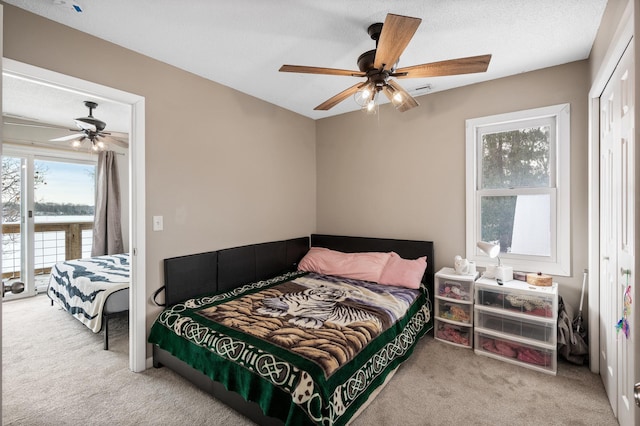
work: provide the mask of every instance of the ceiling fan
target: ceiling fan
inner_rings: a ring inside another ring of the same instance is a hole
[[[381,90],[401,113],[419,105],[417,101],[400,85],[392,78],[421,78],[483,72],[487,70],[491,58],[491,54],[442,61],[400,68],[396,68],[399,58],[411,40],[421,22],[420,18],[409,17],[387,13],[384,23],[376,23],[369,26],[368,33],[372,39],[376,41],[376,49],[365,52],[357,60],[359,71],[319,67],[291,65],[283,65],[278,71],[287,72],[366,77],[366,81],[357,83],[320,104],[313,110],[328,110],[352,95],[355,95],[356,99],[364,109],[374,113],[377,103],[377,97]]]
[[[49,140],[53,142],[69,141],[73,140],[72,146],[79,147],[87,140],[91,143],[91,148],[95,151],[105,150],[107,146],[105,142],[111,143],[124,148],[128,148],[128,136],[126,133],[110,132],[105,132],[106,123],[94,117],[92,111],[98,107],[97,102],[85,101],[84,104],[89,109],[89,113],[87,117],[76,118],[74,121],[80,132],[70,135]],[[75,131],[73,128],[69,130]]]

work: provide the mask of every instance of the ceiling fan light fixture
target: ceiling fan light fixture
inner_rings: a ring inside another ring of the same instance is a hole
[[[404,101],[404,99],[401,92],[396,92],[392,97],[392,103],[397,107],[401,105]]]
[[[357,91],[354,95],[354,99],[357,104],[362,107],[366,107],[369,101],[372,99],[373,91],[369,84],[367,84]]]
[[[364,106],[362,109],[368,114],[371,115],[375,115],[377,112],[378,108],[377,95],[378,95],[377,91],[373,93],[373,94],[369,100]]]

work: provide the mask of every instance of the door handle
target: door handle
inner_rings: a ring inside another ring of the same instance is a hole
[[[634,385],[634,397],[636,405],[636,406],[640,407],[640,382]]]

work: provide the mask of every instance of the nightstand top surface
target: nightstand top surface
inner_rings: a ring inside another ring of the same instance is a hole
[[[476,279],[479,275],[477,272],[475,275],[471,274],[460,274],[456,273],[454,269],[450,267],[443,267],[435,274],[439,276],[443,276],[447,278],[468,281],[472,281]]]
[[[498,289],[502,288],[541,293],[544,294],[557,294],[558,290],[558,283],[554,282],[553,281],[552,286],[536,286],[523,281],[515,280],[504,282],[502,286],[497,284],[495,279],[480,277],[476,282],[476,286],[481,286],[494,287]]]

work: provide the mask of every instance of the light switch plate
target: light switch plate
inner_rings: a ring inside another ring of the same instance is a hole
[[[153,230],[156,231],[162,231],[163,229],[163,216],[153,216]]]

